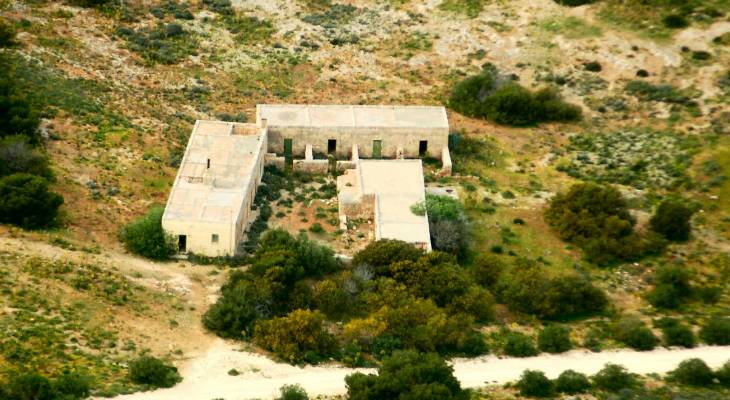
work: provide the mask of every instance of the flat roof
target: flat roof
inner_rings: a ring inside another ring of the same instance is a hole
[[[377,207],[375,224],[381,238],[396,239],[411,243],[426,243],[430,250],[430,234],[428,220],[426,215],[418,216],[411,211],[411,206],[417,203],[425,201],[425,196],[423,172],[421,160],[360,160],[359,165],[363,194],[376,194]]]
[[[388,105],[305,105],[283,104],[259,104],[257,108],[257,123],[266,118],[269,127],[310,127],[314,128],[325,127],[378,128],[437,128],[448,129],[449,125],[445,108],[441,106],[410,106]]]
[[[163,220],[194,221],[221,223],[235,223],[238,219],[249,182],[256,167],[256,160],[262,150],[264,140],[265,130],[253,124],[245,124],[217,121],[206,121],[198,120],[194,127],[163,215]]]

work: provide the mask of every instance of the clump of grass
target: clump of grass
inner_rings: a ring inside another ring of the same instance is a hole
[[[126,39],[128,48],[137,53],[149,64],[176,64],[191,55],[197,54],[198,42],[194,35],[184,29],[180,24],[174,23],[167,24],[161,23],[153,28],[141,28],[136,30],[126,27],[121,27],[116,30],[116,36]]]
[[[441,10],[458,14],[464,15],[470,18],[474,18],[478,16],[484,8],[484,7],[487,2],[486,0],[443,0],[439,6]]]
[[[657,85],[641,80],[633,80],[628,83],[625,88],[626,91],[642,100],[679,104],[686,105],[691,105],[691,98],[673,85],[667,84],[657,84]]]

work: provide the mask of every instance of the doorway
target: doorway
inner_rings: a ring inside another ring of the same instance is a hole
[[[293,139],[289,138],[285,138],[284,141],[284,151],[285,163],[287,167],[289,167],[294,164],[293,163],[292,153],[293,143]]]
[[[382,140],[373,140],[372,158],[377,159],[381,158],[382,146]]]
[[[337,141],[336,139],[328,139],[328,143],[327,150],[328,154],[333,155],[337,154],[336,153]]]
[[[419,157],[422,157],[426,155],[428,150],[428,143],[426,140],[423,140],[419,141]]]
[[[178,252],[181,253],[186,253],[187,249],[186,248],[186,242],[187,236],[185,235],[178,235]]]

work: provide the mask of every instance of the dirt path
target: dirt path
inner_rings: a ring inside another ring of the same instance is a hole
[[[260,355],[238,350],[233,344],[217,339],[204,357],[193,360],[181,370],[185,380],[174,388],[117,397],[120,400],[176,400],[180,399],[201,400],[217,399],[236,400],[259,398],[271,399],[278,395],[278,388],[285,384],[299,384],[307,390],[310,395],[334,395],[346,393],[344,377],[356,371],[373,372],[372,369],[353,369],[334,366],[299,367],[278,363]],[[465,387],[478,387],[494,383],[501,384],[516,380],[525,369],[536,369],[544,371],[549,378],[555,378],[564,370],[571,369],[592,375],[609,362],[620,364],[637,373],[664,373],[674,369],[680,361],[694,357],[701,358],[712,367],[718,367],[730,358],[730,346],[720,347],[701,347],[693,349],[660,349],[648,352],[626,350],[592,353],[581,349],[558,355],[545,355],[527,358],[498,358],[494,356],[487,356],[474,359],[455,359],[453,363],[456,376]],[[227,372],[235,368],[240,374],[233,377]]]

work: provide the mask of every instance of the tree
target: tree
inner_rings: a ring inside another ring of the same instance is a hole
[[[182,380],[175,367],[169,365],[157,358],[150,356],[142,356],[130,363],[129,368],[129,377],[132,382],[139,384],[147,385],[156,388],[168,388],[173,386]]]
[[[561,393],[573,394],[584,393],[592,386],[586,375],[572,370],[564,370],[555,381],[555,390]]]
[[[285,316],[266,320],[260,320],[255,324],[253,339],[256,344],[270,351],[287,362],[294,363],[305,361],[316,363],[320,358],[331,356],[334,352],[336,345],[335,338],[326,330],[324,316],[320,311],[300,310],[294,310]]]
[[[664,236],[666,239],[674,241],[685,241],[689,239],[691,228],[690,222],[693,212],[680,200],[667,199],[660,204],[655,213],[650,220],[650,226],[652,230]]]
[[[454,376],[452,367],[436,354],[430,353],[420,353],[410,350],[406,351],[397,351],[383,360],[377,375],[367,375],[360,373],[351,374],[345,378],[348,400],[371,400],[390,399],[413,400],[467,400],[468,396]]]
[[[730,318],[715,316],[710,318],[702,328],[700,332],[700,338],[706,343],[712,345],[730,345]]]
[[[538,346],[541,351],[552,353],[562,353],[572,349],[572,344],[570,338],[570,328],[563,325],[553,324],[545,327],[538,335]]]
[[[35,229],[47,227],[57,224],[58,209],[63,203],[63,197],[49,190],[48,182],[40,177],[23,173],[17,173],[0,178],[0,223],[8,223],[31,229]]]
[[[308,400],[309,398],[307,393],[300,385],[296,384],[290,385],[283,385],[280,389],[280,395],[277,400]]]
[[[154,207],[148,211],[146,215],[123,227],[120,234],[122,242],[129,251],[136,254],[153,259],[165,259],[175,252],[175,247],[172,237],[163,230],[162,225],[162,217],[165,209],[158,207]]]
[[[257,301],[259,297],[259,293],[256,287],[248,281],[244,281],[226,285],[222,289],[222,295],[208,310],[203,317],[203,323],[206,328],[225,338],[248,338],[252,332],[253,325],[261,316],[261,306],[262,302]]]
[[[678,367],[669,374],[670,379],[685,385],[704,387],[711,385],[713,382],[715,377],[713,372],[703,360],[696,358],[681,361]]]
[[[525,370],[522,375],[516,386],[519,390],[521,396],[530,397],[536,397],[540,398],[553,396],[554,390],[554,385],[545,375],[542,371],[532,370]]]
[[[633,388],[638,383],[635,375],[628,372],[623,366],[607,363],[599,372],[592,377],[594,384],[600,389],[615,392],[628,388]]]
[[[390,239],[382,239],[371,243],[354,255],[352,262],[353,265],[367,265],[373,268],[376,275],[383,275],[387,274],[389,265],[398,261],[415,261],[424,253],[412,245],[402,241]]]

